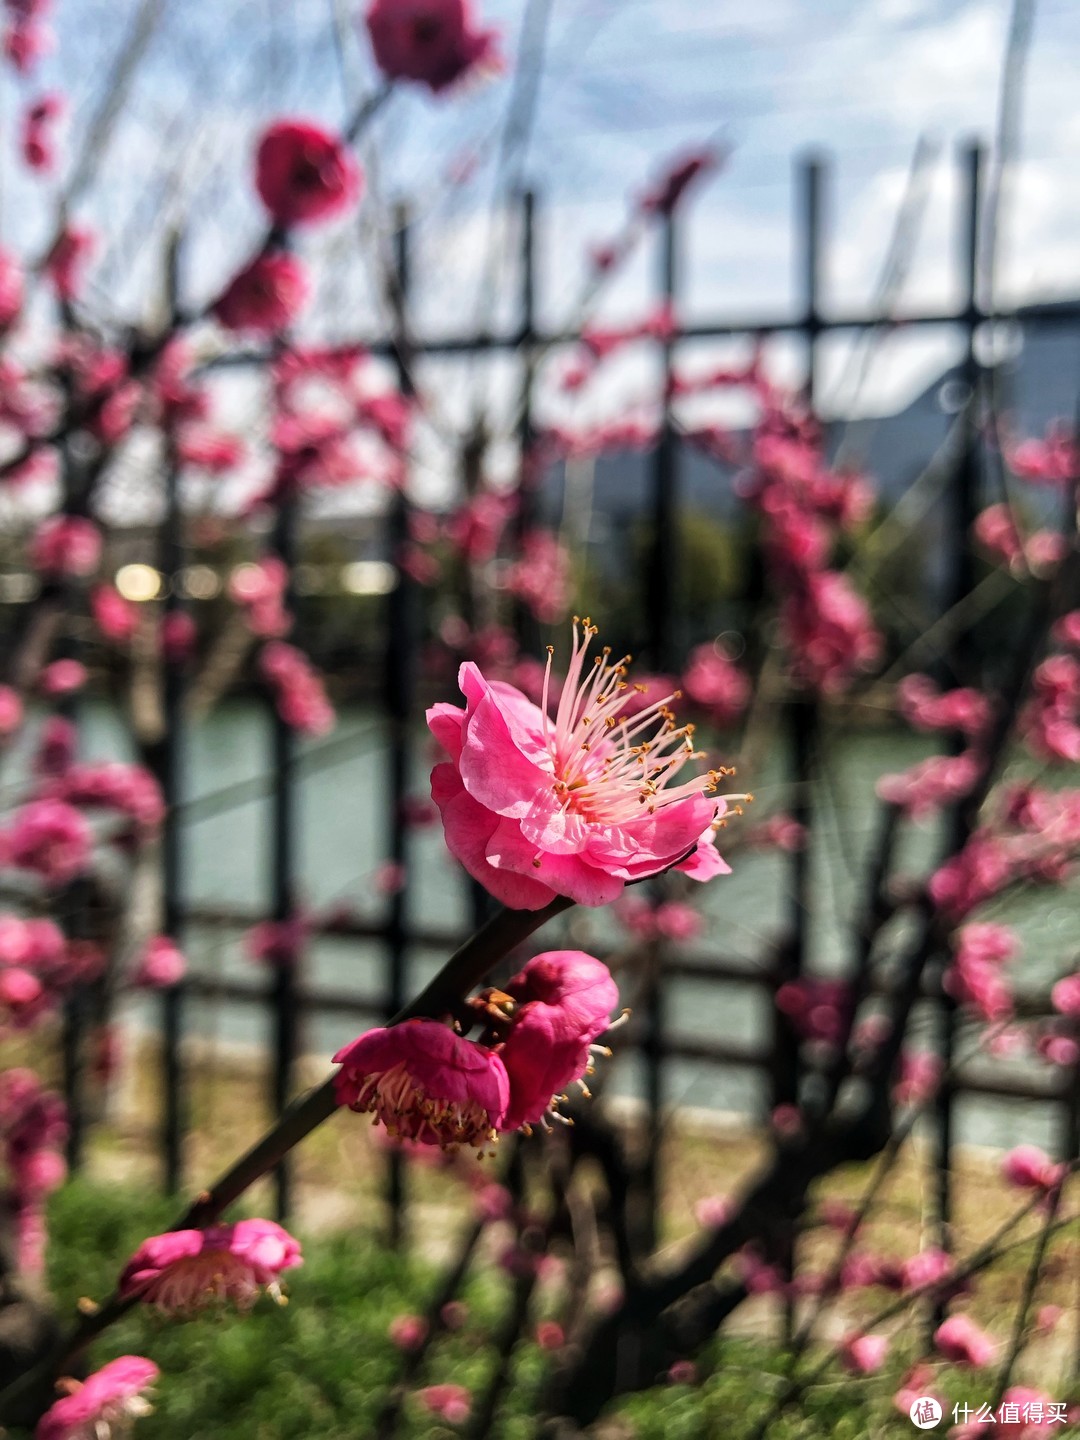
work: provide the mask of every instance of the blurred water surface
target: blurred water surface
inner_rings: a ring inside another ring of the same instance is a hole
[[[269,892],[269,725],[265,712],[255,702],[227,704],[191,734],[187,752],[186,900],[192,908],[220,905],[265,910]],[[384,731],[375,714],[346,710],[332,736],[302,745],[299,853],[303,902],[320,911],[340,903],[376,921],[386,902],[377,885],[388,838]],[[839,739],[815,799],[811,951],[814,967],[826,972],[845,966],[851,941],[848,923],[880,824],[873,783],[882,772],[904,768],[932,750],[924,737],[877,731]],[[710,923],[692,950],[755,967],[774,945],[791,913],[786,856],[745,850],[734,856],[734,872],[695,893]],[[1022,935],[1023,953],[1012,969],[1019,989],[1042,989],[1071,967],[1080,951],[1080,909],[1047,889],[1015,896],[979,917],[1006,919]],[[752,983],[672,979],[668,1006],[672,1031],[686,1038],[764,1040],[769,1030],[765,993]],[[466,931],[470,913],[468,890],[435,825],[412,830],[411,923]],[[1061,1124],[1053,1106],[1028,1101],[966,1097],[957,1106],[960,1139],[1007,1146],[1023,1139],[1052,1146]],[[767,1100],[761,1075],[743,1069],[673,1061],[666,1088],[670,1103],[761,1115]],[[308,984],[379,997],[384,952],[379,942],[325,937],[311,943],[306,959]],[[230,1044],[262,1045],[269,1032],[269,1018],[256,1007],[202,1002],[191,1005],[190,1029]],[[186,945],[193,968],[208,975],[250,981],[257,968],[245,955],[237,930],[195,926]],[[123,730],[115,711],[93,704],[86,712],[85,749],[88,759],[123,755]],[[305,1021],[304,1049],[328,1056],[358,1030],[356,1017],[328,1014]],[[906,826],[900,854],[913,873],[925,873],[942,845],[936,825]],[[573,911],[569,944],[613,943],[620,932],[610,911],[582,911]],[[764,774],[739,777],[756,792],[756,814],[768,813],[777,794],[778,766],[771,763]],[[425,733],[417,735],[414,793],[424,797],[433,757]],[[618,1062],[614,1088],[630,1095],[640,1089],[637,1065],[629,1058]],[[441,961],[439,954],[420,955],[411,961],[410,982],[417,986]],[[140,1000],[130,1004],[135,1023],[153,1024],[153,1002]],[[553,946],[561,939],[554,924],[545,933]],[[975,1039],[966,1030],[962,1045],[971,1050]],[[1032,1061],[1011,1061],[1004,1068],[1031,1065]]]

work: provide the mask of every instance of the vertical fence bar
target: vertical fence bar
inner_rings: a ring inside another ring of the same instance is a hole
[[[387,599],[384,668],[384,698],[389,736],[389,781],[388,802],[389,858],[399,878],[390,895],[386,929],[387,963],[387,1016],[392,1015],[404,1005],[408,951],[408,832],[404,808],[410,782],[411,741],[409,730],[414,708],[416,631],[414,586],[401,561],[410,536],[410,508],[407,493],[407,478],[403,470],[401,485],[393,496],[387,520],[387,545],[397,580]],[[408,299],[410,284],[409,220],[405,206],[395,208],[394,261],[391,296],[394,314],[397,379],[402,395],[409,400],[414,396],[408,329]],[[401,1153],[390,1152],[387,1184],[391,1243],[398,1247],[407,1239],[405,1169]]]
[[[294,918],[296,904],[298,791],[296,771],[297,745],[294,729],[283,719],[275,703],[272,713],[272,765],[274,778],[271,799],[271,892],[272,920],[282,927]],[[299,1035],[296,970],[302,959],[297,951],[282,944],[278,949],[271,994],[274,1040],[271,1102],[275,1114],[280,1116],[289,1102],[292,1077],[298,1050]],[[283,602],[291,612],[295,607],[294,573],[298,558],[298,508],[296,498],[289,493],[279,500],[272,537],[272,552],[281,560],[288,578]],[[275,1203],[278,1220],[286,1220],[292,1209],[292,1166],[290,1157],[285,1157],[274,1170]]]
[[[975,576],[971,534],[978,510],[980,474],[979,404],[980,368],[974,345],[978,318],[978,257],[983,158],[981,146],[972,143],[962,150],[959,206],[963,299],[960,317],[965,333],[965,352],[960,374],[967,393],[962,419],[963,429],[962,445],[953,478],[945,499],[946,611],[961,603],[974,588]],[[944,962],[938,970],[938,1043],[945,1074],[934,1101],[931,1118],[935,1172],[934,1195],[937,1242],[943,1250],[952,1251],[952,1150],[954,1142],[955,1083],[950,1074],[955,1052],[958,1003],[939,986]],[[972,672],[974,658],[969,636],[961,629],[953,640],[946,661],[950,684],[971,684],[978,679]],[[963,841],[964,816],[958,808],[952,833],[947,837],[950,851]],[[953,741],[954,754],[963,748],[959,736]]]
[[[652,465],[652,553],[647,579],[648,618],[647,623],[649,665],[657,673],[667,673],[675,666],[676,584],[679,544],[678,526],[679,510],[678,441],[674,426],[672,408],[674,344],[669,337],[662,344],[663,407],[661,425]],[[663,943],[655,939],[647,948],[647,973],[644,998],[644,1022],[641,1045],[645,1073],[648,1134],[643,1177],[645,1205],[642,1240],[653,1249],[658,1234],[662,1192],[662,1155],[664,1076],[667,1054],[667,997],[663,974]],[[675,303],[678,285],[678,234],[673,206],[665,212],[661,231],[660,278],[661,299],[670,313]],[[665,883],[660,879],[655,888],[658,899]]]
[[[777,984],[800,977],[806,966],[811,905],[812,786],[818,717],[816,700],[808,693],[796,693],[787,702],[783,718],[793,791],[791,814],[802,828],[806,841],[792,851],[790,929],[787,943],[778,961]],[[817,389],[817,341],[822,327],[819,306],[823,195],[826,162],[817,154],[801,157],[795,175],[801,249],[799,259],[800,285],[804,307],[803,333],[806,353],[805,396],[812,409]],[[799,1040],[788,1020],[778,1010],[774,1011],[774,1033],[772,1075],[772,1106],[797,1103],[799,1082]]]
[[[520,313],[520,354],[522,362],[522,387],[518,433],[520,459],[514,532],[518,558],[521,554],[524,540],[537,522],[538,477],[534,470],[533,446],[534,438],[532,403],[535,374],[536,304],[536,257],[535,253],[536,197],[532,190],[524,190],[521,196]],[[522,599],[518,599],[515,606],[515,625],[519,645],[526,653],[539,655],[541,638],[537,619]]]
[[[170,622],[182,613],[181,581],[182,543],[178,463],[170,444],[165,473],[165,515],[160,537],[159,564],[165,589],[161,637],[164,699],[164,729],[156,761],[165,809],[161,840],[163,932],[179,946],[183,947],[182,838],[184,657],[178,653]],[[167,1194],[177,1193],[183,1185],[183,1145],[186,1122],[185,1077],[181,1053],[184,1006],[184,979],[164,990],[161,1010],[162,1034],[161,1076],[163,1088],[162,1146],[164,1187]]]

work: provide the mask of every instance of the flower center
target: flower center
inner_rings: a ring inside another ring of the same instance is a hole
[[[252,1305],[258,1296],[258,1290],[249,1265],[226,1249],[204,1249],[201,1253],[174,1262],[147,1288],[146,1299],[163,1310],[174,1313],[190,1312],[216,1302],[230,1301],[242,1308]]]
[[[366,1076],[351,1109],[373,1113],[392,1138],[438,1144],[443,1148],[465,1145],[482,1149],[487,1142],[497,1137],[488,1112],[477,1100],[458,1101],[429,1096],[402,1061],[386,1071]]]
[[[555,792],[566,806],[593,823],[609,825],[629,821],[688,797],[714,793],[721,777],[734,772],[714,769],[678,785],[669,784],[688,761],[704,758],[704,752],[694,750],[692,723],[680,726],[668,703],[681,697],[677,690],[629,715],[622,714],[634,694],[646,694],[646,687],[627,683],[629,656],[612,661],[610,647],[605,647],[586,670],[586,657],[592,639],[598,632],[589,619],[574,618],[572,655],[554,723],[549,719],[548,700],[553,650],[549,645],[542,698],[544,740],[552,761]]]

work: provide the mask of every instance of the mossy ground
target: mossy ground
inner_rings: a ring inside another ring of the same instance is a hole
[[[367,1123],[343,1113],[314,1133],[296,1156],[298,1203],[294,1229],[304,1241],[306,1263],[290,1277],[291,1303],[281,1308],[266,1299],[247,1316],[217,1315],[177,1324],[137,1311],[109,1331],[92,1350],[95,1366],[119,1353],[146,1353],[163,1371],[154,1415],[139,1423],[137,1440],[349,1440],[370,1435],[382,1399],[399,1374],[400,1356],[387,1337],[394,1315],[423,1310],[469,1213],[470,1184],[454,1172],[415,1166],[410,1179],[412,1244],[406,1258],[385,1246],[384,1156]],[[104,1297],[137,1241],[174,1219],[177,1204],[155,1194],[153,1067],[147,1067],[121,1119],[94,1130],[86,1176],[53,1197],[50,1220],[50,1285],[68,1313],[81,1296]],[[606,1440],[749,1440],[787,1372],[775,1301],[760,1298],[739,1311],[738,1333],[699,1359],[700,1384],[664,1384],[613,1405],[595,1431]],[[927,1321],[912,1316],[883,1326],[894,1342],[884,1373],[857,1381],[832,1365],[770,1432],[776,1440],[913,1434],[912,1427],[891,1405],[899,1377],[923,1345]],[[672,1132],[667,1153],[663,1244],[672,1257],[691,1234],[695,1201],[735,1190],[762,1160],[762,1144],[747,1133],[707,1131],[686,1126]],[[201,1182],[249,1144],[261,1127],[262,1082],[247,1069],[219,1067],[196,1072],[188,1172]],[[1080,1274],[1080,1223],[1074,1222],[1053,1243],[1035,1305],[1059,1304],[1066,1312],[1054,1336],[1025,1352],[1014,1377],[1061,1399],[1080,1400],[1068,1377],[1075,1348],[1077,1279]],[[509,1305],[509,1280],[495,1264],[483,1264],[467,1287],[468,1321],[437,1347],[419,1384],[453,1381],[480,1390],[496,1359],[491,1342]],[[865,1244],[902,1257],[927,1242],[927,1169],[915,1149],[884,1186]],[[961,1254],[990,1234],[1017,1205],[997,1180],[995,1161],[965,1154],[957,1172],[957,1232]],[[1004,1341],[1032,1251],[1030,1240],[997,1262],[968,1304],[973,1315]],[[514,1354],[513,1382],[492,1435],[519,1440],[531,1435],[546,1355],[528,1338]],[[849,1299],[824,1329],[834,1339],[866,1323],[894,1297],[878,1289]],[[990,1396],[994,1375],[943,1371],[934,1382],[939,1393],[970,1403]],[[830,1178],[822,1194],[854,1201],[868,1183],[870,1168],[861,1165]],[[409,1401],[403,1436],[438,1437],[456,1433]],[[804,1263],[823,1269],[836,1237],[817,1230],[804,1239]],[[248,1213],[272,1213],[268,1194],[252,1192],[243,1206]],[[1033,1235],[1038,1218],[1028,1220],[1020,1233]]]

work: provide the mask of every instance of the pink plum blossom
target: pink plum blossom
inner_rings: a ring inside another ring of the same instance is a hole
[[[1075,1018],[1080,1018],[1080,971],[1058,981],[1051,990],[1051,1001],[1053,1008],[1061,1014]]]
[[[889,1339],[883,1335],[861,1334],[847,1338],[841,1347],[840,1354],[841,1364],[851,1373],[857,1375],[866,1375],[875,1373],[881,1369],[885,1362],[889,1349]]]
[[[1053,1162],[1043,1151],[1034,1145],[1025,1144],[1014,1148],[1004,1158],[1001,1169],[1002,1177],[1007,1183],[1020,1188],[1039,1190],[1049,1189],[1059,1184],[1067,1172],[1068,1166]]]
[[[469,1391],[463,1386],[448,1383],[429,1386],[414,1392],[417,1399],[426,1410],[452,1424],[461,1424],[468,1419],[471,1409],[471,1397]]]
[[[12,254],[5,249],[0,248],[0,330],[7,330],[19,317],[22,307],[24,295],[24,281],[22,267]],[[9,473],[8,480],[13,477]]]
[[[411,81],[425,85],[436,94],[447,90],[475,70],[495,70],[501,67],[496,31],[478,28],[472,13],[471,0],[370,0],[365,17],[376,63],[387,79]]]
[[[133,985],[150,989],[165,988],[175,985],[184,977],[187,967],[186,959],[174,941],[165,935],[158,935],[151,938],[144,949],[132,978]]]
[[[950,1362],[964,1367],[981,1368],[989,1364],[995,1355],[997,1347],[994,1341],[964,1313],[948,1317],[935,1331],[934,1342],[936,1349]]]
[[[374,1028],[337,1052],[332,1059],[342,1067],[335,1078],[338,1102],[360,1112],[372,1112],[392,1137],[445,1147],[463,1144],[482,1150],[504,1121],[511,1092],[503,1061],[490,1050],[455,1034],[449,1027],[433,1020],[411,1019],[390,1028]]]
[[[78,810],[60,800],[42,799],[32,801],[17,811],[7,836],[11,864],[37,873],[50,885],[58,886],[68,883],[85,870],[90,863],[91,835],[89,824]]]
[[[64,302],[71,302],[78,299],[82,286],[84,269],[97,246],[97,234],[87,227],[68,224],[61,232],[45,260],[43,268],[59,299]]]
[[[283,226],[320,223],[341,213],[359,198],[362,188],[362,175],[353,157],[340,139],[316,124],[296,119],[275,121],[262,135],[256,152],[256,189],[272,220]]]
[[[302,1264],[299,1243],[277,1223],[259,1218],[209,1228],[172,1231],[145,1239],[128,1262],[119,1280],[119,1293],[172,1315],[189,1315],[211,1305],[228,1301],[243,1310],[251,1308],[264,1288],[274,1299],[281,1299],[280,1278],[282,1272]]]
[[[510,1095],[503,1126],[509,1130],[540,1123],[553,1106],[553,1100],[571,1084],[582,1079],[590,1065],[590,1045],[609,1027],[611,1012],[618,1002],[618,990],[605,964],[580,951],[554,951],[535,956],[506,986],[506,991],[517,1003],[500,1055],[510,1083]]]
[[[913,674],[906,677],[897,687],[897,698],[901,714],[913,728],[922,731],[957,731],[973,738],[979,735],[985,730],[990,718],[990,703],[981,692],[969,687],[942,693],[929,677],[921,674]]]
[[[81,689],[88,679],[88,672],[85,665],[75,659],[63,658],[54,661],[44,667],[38,678],[39,688],[43,694],[53,697],[57,697],[71,694]]]
[[[939,1285],[948,1280],[955,1271],[955,1262],[947,1253],[936,1247],[928,1247],[905,1260],[901,1266],[900,1275],[902,1287],[906,1290],[918,1290]]]
[[[123,643],[131,639],[138,627],[138,612],[136,606],[122,596],[112,584],[103,584],[95,587],[90,596],[91,611],[98,630],[105,639],[115,643]]]
[[[716,770],[680,785],[669,784],[694,754],[689,730],[677,726],[664,701],[628,721],[621,719],[626,666],[598,655],[586,679],[582,674],[594,628],[586,623],[583,637],[575,624],[570,668],[554,721],[518,691],[501,682],[488,683],[473,663],[462,665],[458,679],[467,700],[466,710],[442,703],[428,711],[428,726],[451,759],[432,771],[432,795],[442,814],[447,845],[472,876],[512,908],[538,909],[560,893],[582,904],[601,905],[618,898],[626,884],[675,866],[700,879],[728,870],[713,845],[713,825],[725,803],[710,797],[721,775]]]
[[[8,685],[0,685],[0,740],[15,733],[21,725],[24,711],[23,703],[17,691]]]
[[[412,1314],[401,1314],[393,1318],[388,1329],[388,1335],[393,1344],[404,1352],[416,1351],[423,1344],[428,1332],[428,1323],[423,1317]]]
[[[713,644],[704,644],[692,651],[681,681],[681,688],[690,702],[700,708],[714,725],[723,728],[735,722],[745,709],[750,695],[750,681],[733,661],[718,651]]]
[[[76,516],[56,515],[43,520],[31,542],[29,552],[31,563],[45,576],[83,577],[93,573],[97,568],[101,556],[102,544],[100,531],[92,521]]]
[[[77,1388],[54,1403],[38,1421],[34,1440],[108,1440],[126,1433],[131,1420],[148,1414],[151,1408],[143,1393],[158,1379],[160,1372],[153,1362],[142,1357],[126,1355],[112,1361],[88,1378],[85,1383],[72,1382]]]
[[[307,269],[298,258],[286,252],[273,252],[259,256],[234,276],[214,305],[213,312],[220,323],[229,331],[273,335],[287,328],[297,317],[309,298],[311,283]]]

